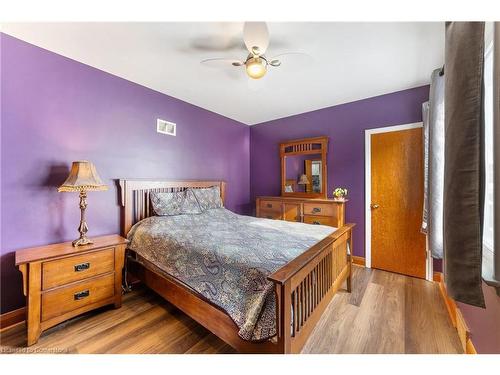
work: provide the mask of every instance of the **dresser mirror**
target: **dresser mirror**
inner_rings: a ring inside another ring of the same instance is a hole
[[[326,198],[327,194],[327,165],[326,156],[328,144],[328,137],[318,137],[312,138],[288,141],[280,144],[281,169],[282,183],[281,190],[282,196],[290,196],[314,198]]]

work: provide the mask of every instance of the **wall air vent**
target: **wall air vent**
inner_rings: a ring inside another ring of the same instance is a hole
[[[160,133],[173,136],[176,136],[176,124],[172,122],[169,122],[161,119],[157,119],[157,132]]]

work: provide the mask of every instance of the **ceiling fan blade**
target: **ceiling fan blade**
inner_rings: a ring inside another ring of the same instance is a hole
[[[254,47],[258,47],[258,54],[264,54],[267,49],[269,45],[269,32],[267,26],[265,22],[245,22],[243,30],[243,35],[245,44],[247,48],[250,53],[254,53]]]
[[[232,65],[233,66],[243,66],[244,64],[245,63],[240,60],[236,59],[220,58],[209,58],[201,61],[200,63],[207,66],[216,67],[228,67]]]

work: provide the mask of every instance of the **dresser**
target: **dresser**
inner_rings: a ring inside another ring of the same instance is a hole
[[[112,304],[117,308],[121,307],[122,293],[122,271],[124,263],[124,256],[127,240],[119,235],[111,235],[92,238],[93,244],[73,247],[71,242],[55,244],[16,251],[16,263],[23,276],[23,292],[26,297],[27,307],[26,319],[27,325],[27,342],[28,346],[36,343],[41,333],[45,330],[79,314],[107,305]]]
[[[256,216],[264,218],[300,222],[311,224],[332,226],[337,228],[343,226],[345,222],[345,207],[346,201],[339,202],[332,199],[301,198],[297,197],[289,197],[264,196],[256,198]]]

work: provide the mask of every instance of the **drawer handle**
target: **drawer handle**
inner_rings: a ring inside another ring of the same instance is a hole
[[[317,207],[314,207],[312,210],[313,213],[317,213],[321,212],[321,208]]]
[[[268,203],[267,206],[267,208],[272,208],[272,204],[270,203]]]
[[[74,300],[80,300],[89,296],[90,294],[89,290],[85,290],[74,294]]]
[[[265,217],[268,219],[273,219],[273,217],[269,215]]]
[[[90,264],[91,263],[88,262],[84,263],[78,264],[74,266],[74,271],[76,272],[80,272],[86,270],[90,268]]]
[[[313,221],[312,224],[315,225],[320,225],[322,224],[318,221]]]

